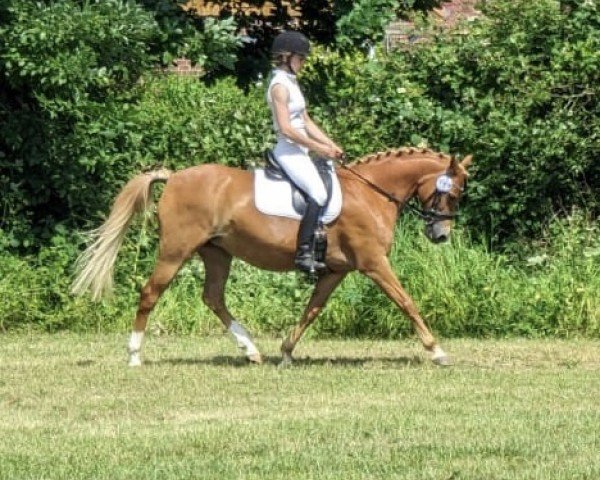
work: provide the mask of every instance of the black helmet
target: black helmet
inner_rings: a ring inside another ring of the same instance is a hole
[[[310,44],[308,38],[300,32],[294,31],[284,31],[275,38],[273,42],[271,52],[274,57],[280,54],[285,53],[300,54],[298,55],[308,56],[310,49]]]

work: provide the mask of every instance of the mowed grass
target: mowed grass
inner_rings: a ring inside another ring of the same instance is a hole
[[[443,370],[432,365],[416,341],[319,341],[306,339],[298,346],[296,366],[283,370],[277,369],[279,340],[257,339],[268,361],[260,366],[246,364],[227,337],[148,337],[144,351],[145,366],[136,370],[126,367],[125,335],[0,335],[0,478],[5,479],[363,479],[374,478],[423,479],[600,479],[600,343],[596,341],[507,340],[501,341],[454,340],[442,342],[457,364]]]

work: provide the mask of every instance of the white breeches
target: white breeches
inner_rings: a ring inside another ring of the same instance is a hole
[[[320,206],[324,206],[327,200],[327,193],[322,180],[314,164],[308,154],[308,150],[304,147],[300,146],[281,137],[273,150],[274,155],[282,168],[295,184],[313,199]]]

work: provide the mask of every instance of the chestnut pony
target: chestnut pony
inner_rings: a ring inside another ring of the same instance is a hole
[[[167,182],[157,208],[160,227],[160,242],[158,259],[151,277],[142,289],[128,349],[130,366],[141,365],[140,352],[149,314],[183,263],[197,252],[206,266],[203,300],[229,330],[250,361],[260,363],[262,358],[250,335],[228,310],[224,298],[224,288],[229,274],[232,257],[237,257],[259,268],[277,271],[293,270],[298,222],[287,218],[263,215],[254,206],[253,172],[212,164],[206,164],[178,171],[158,170],[138,175],[129,181],[120,192],[105,223],[92,233],[92,242],[79,258],[72,293],[80,294],[89,289],[95,300],[111,290],[113,267],[125,232],[134,214],[149,208],[151,187],[154,182]],[[471,155],[459,162],[456,158],[431,151],[404,148],[371,155],[338,170],[344,203],[339,217],[327,227],[328,243],[326,262],[328,270],[319,276],[309,302],[301,318],[281,346],[284,364],[291,363],[293,350],[306,329],[315,319],[331,294],[349,272],[356,270],[373,280],[411,319],[421,342],[436,364],[447,365],[451,362],[426,325],[414,303],[394,274],[388,258],[392,243],[396,219],[405,206],[415,210],[425,221],[425,235],[435,243],[448,240],[459,199],[464,189]],[[414,196],[419,199],[421,207],[415,207],[406,203]]]

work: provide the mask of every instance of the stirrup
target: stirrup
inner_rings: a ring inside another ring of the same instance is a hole
[[[315,260],[313,253],[308,249],[302,249],[297,252],[294,262],[296,268],[302,271],[311,275],[315,275],[317,273],[326,269],[327,267],[325,263]]]
[[[298,260],[295,260],[295,265],[297,269],[306,273],[313,275],[318,273],[326,269],[328,267],[324,263],[317,261],[313,259],[302,259]]]

